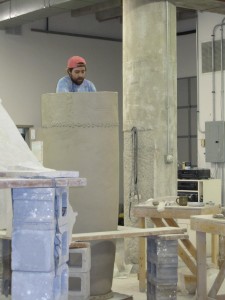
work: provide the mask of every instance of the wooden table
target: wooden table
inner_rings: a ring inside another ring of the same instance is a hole
[[[166,206],[164,211],[158,212],[157,207],[138,204],[133,208],[133,212],[134,216],[139,218],[139,227],[145,228],[145,218],[150,218],[153,223],[156,227],[180,227],[177,223],[176,219],[190,219],[194,215],[205,215],[216,214],[220,212],[220,206],[206,206],[200,207],[182,206]],[[196,261],[197,256],[196,249],[188,238],[180,240],[178,248],[178,253],[179,255],[193,275],[196,276],[197,272]],[[142,238],[140,238],[139,247],[139,287],[140,291],[145,291],[146,273],[146,263],[145,244],[145,240]],[[215,253],[212,254],[215,255]]]
[[[221,219],[213,218],[213,216],[205,215],[200,216],[195,216],[191,217],[191,229],[196,230],[197,262],[197,300],[225,299],[225,295],[216,296],[224,280],[225,274],[225,262],[223,263],[219,272],[207,296],[207,273],[206,250],[206,233],[216,234],[220,235],[225,236],[225,219]]]

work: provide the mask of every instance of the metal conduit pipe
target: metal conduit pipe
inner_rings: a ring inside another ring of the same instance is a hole
[[[169,54],[169,41],[168,34],[169,36],[169,31],[168,26],[169,28],[169,24],[168,17],[169,19],[168,6],[168,1],[166,1],[166,69],[167,83],[166,81],[167,87],[166,85],[167,91],[166,90],[167,96],[167,155],[169,155],[170,150],[170,146],[169,129],[169,107],[170,103],[169,90],[169,83],[168,74],[169,68],[168,64]]]
[[[221,32],[221,92],[220,96],[221,106],[221,120],[224,121],[224,73],[223,54],[223,48],[224,50],[223,43],[223,27],[225,24],[225,19],[224,17],[221,23],[214,26],[212,38],[212,84],[213,104],[213,120],[214,122],[216,118],[215,115],[216,108],[215,99],[216,90],[215,92],[215,37],[216,31],[220,26]],[[221,165],[221,179],[223,183],[224,181],[224,163],[222,167]],[[224,186],[222,183],[222,206],[224,206]]]
[[[223,27],[225,24],[225,17],[222,21],[221,26],[221,120],[224,121],[224,69],[223,56],[224,58],[223,49],[224,49],[223,44],[223,31],[224,33]],[[223,183],[224,181],[224,163],[222,167],[221,165],[221,177]],[[222,183],[222,204],[224,207],[224,186]]]
[[[216,115],[215,110],[216,112],[216,108],[215,87],[215,37],[216,31],[221,25],[222,24],[218,24],[214,26],[212,36],[212,103],[213,117],[213,121],[217,120],[216,119]]]
[[[221,30],[222,28],[225,24],[225,19],[224,17],[221,23],[214,26],[212,36],[212,93],[213,117],[213,121],[217,120],[216,119],[216,101],[215,97],[216,93],[215,88],[215,37],[216,31],[220,26]],[[222,47],[221,50],[221,55],[222,53],[221,60],[221,64],[222,62],[223,55],[222,51]],[[223,44],[222,40],[221,43],[222,44]]]
[[[200,117],[200,111],[199,94],[199,47],[198,30],[198,18],[196,21],[196,29],[197,27],[196,34],[197,32],[196,37],[196,51],[197,67],[197,128],[199,132],[204,133],[206,132],[201,128]]]
[[[166,93],[167,101],[166,105],[167,111],[167,142],[166,161],[168,163],[172,163],[174,158],[173,157],[172,148],[171,150],[170,131],[170,102],[169,83],[169,51],[170,47],[169,42],[169,2],[167,1],[165,1],[166,9],[166,77]]]
[[[221,26],[221,96],[220,94],[221,98],[221,120],[224,121],[224,74],[223,57],[223,47],[224,49],[223,44],[223,26]]]

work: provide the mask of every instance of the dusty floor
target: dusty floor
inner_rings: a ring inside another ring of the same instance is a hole
[[[124,253],[124,240],[122,239],[117,239],[116,254],[114,269],[114,276],[113,280],[112,291],[115,292],[127,295],[132,295],[134,300],[146,300],[147,298],[146,293],[143,293],[139,292],[139,282],[137,278],[137,274],[133,274],[131,270],[132,270],[132,265],[127,265],[125,264]],[[180,295],[176,298],[182,300],[191,299],[195,299],[194,295],[189,295],[182,285],[182,283],[180,283],[181,288],[182,292],[177,293]],[[181,266],[182,268],[182,273],[183,271],[183,266]],[[184,278],[180,276],[179,276],[179,278]]]
[[[134,296],[133,297],[134,300],[147,300],[147,294],[139,292],[139,283],[137,278],[137,274],[132,274],[131,271],[132,266],[124,264],[124,245],[122,240],[117,240],[117,247],[115,263],[114,272],[114,276],[113,280],[112,291],[122,294]],[[189,291],[187,290],[187,286],[185,286],[184,281],[184,274],[190,274],[189,272],[181,261],[179,261],[178,274],[178,285],[177,300],[196,300],[195,290],[195,286],[189,284]],[[209,257],[207,268],[208,266],[207,275],[207,285],[208,289],[211,287],[217,274],[218,270],[215,266],[212,265]],[[225,294],[225,284],[223,284],[218,294]]]
[[[147,300],[147,294],[139,292],[139,282],[137,278],[137,274],[131,273],[132,265],[126,265],[124,261],[124,244],[123,240],[118,239],[117,246],[116,256],[114,268],[114,275],[112,287],[112,291],[119,294],[110,300],[121,300],[125,298],[120,296],[120,294],[131,296],[133,297],[133,300]],[[178,285],[177,300],[196,300],[195,291],[195,287],[189,285],[189,288],[192,288],[192,293],[190,294],[187,289],[184,283],[184,274],[190,274],[184,265],[181,261],[179,261],[178,274]],[[207,276],[207,286],[209,290],[217,274],[218,270],[211,263],[209,257],[207,267],[208,265]],[[225,294],[225,284],[223,284],[218,294]],[[10,300],[12,296],[6,297],[0,295],[0,300]],[[69,297],[70,300],[74,299],[74,297]]]
[[[115,292],[121,293],[122,294],[129,295],[133,296],[133,299],[136,300],[146,300],[147,298],[146,293],[140,293],[139,290],[137,277],[135,274],[131,274],[125,278],[114,278],[113,283],[112,290]],[[177,296],[177,300],[187,300],[196,299],[195,295],[188,295],[187,292],[178,292]]]

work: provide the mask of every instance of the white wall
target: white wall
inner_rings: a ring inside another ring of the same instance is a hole
[[[211,42],[214,26],[221,23],[224,16],[220,14],[206,13],[198,13],[198,51],[199,57],[198,61],[199,95],[199,119],[198,142],[198,163],[200,167],[210,168],[213,177],[222,179],[222,183],[224,182],[223,177],[223,172],[224,164],[220,164],[206,163],[205,158],[205,147],[201,147],[201,142],[205,137],[205,121],[213,121],[213,108],[212,93],[213,89],[212,80],[212,73],[202,73],[202,61],[201,44],[205,42]],[[216,117],[215,120],[217,121],[221,120],[221,86],[220,82],[221,76],[221,72],[217,71],[215,74],[216,91],[215,98],[216,108],[215,113]],[[220,27],[216,32],[215,39],[220,41]],[[224,187],[221,188],[224,190]]]
[[[56,84],[59,78],[65,75],[66,62],[69,57],[73,55],[80,55],[86,58],[88,66],[87,78],[93,81],[99,91],[118,91],[119,95],[119,108],[120,120],[122,123],[122,42],[100,40],[100,39],[81,38],[63,35],[57,35],[32,32],[30,28],[42,29],[46,29],[46,19],[29,24],[22,27],[22,35],[7,34],[4,30],[0,31],[0,97],[3,101],[4,106],[14,121],[18,125],[33,125],[37,127],[41,126],[41,112],[40,101],[42,93],[48,93],[55,92]],[[69,13],[49,18],[48,27],[50,31],[56,31],[80,34],[86,34],[121,39],[122,37],[122,24],[117,20],[100,23],[96,21],[94,16],[88,16],[76,18],[71,18]],[[196,34],[178,36],[177,43],[178,69],[178,78],[196,76]],[[195,20],[186,20],[177,23],[179,32],[195,29]],[[121,154],[122,152],[122,134],[120,129],[120,133]],[[122,162],[121,164],[121,175],[122,173]],[[121,189],[120,196],[123,194]]]
[[[58,79],[65,74],[66,61],[68,57],[77,54],[85,57],[88,64],[88,69],[87,78],[91,80],[95,83],[98,90],[119,91],[120,113],[122,117],[122,43],[118,42],[93,39],[81,38],[63,35],[56,35],[33,32],[29,28],[43,29],[44,30],[46,26],[46,20],[42,20],[26,25],[22,27],[22,35],[7,34],[4,30],[0,30],[0,97],[3,101],[4,105],[16,124],[40,126],[41,122],[40,98],[43,93],[54,92]],[[69,13],[49,18],[48,26],[49,30],[54,31],[83,34],[95,35],[114,38],[122,38],[122,25],[118,20],[114,20],[101,23],[97,22],[93,15],[76,18],[71,18]],[[195,48],[195,34],[178,36],[177,48],[178,62],[178,78],[187,77],[196,75]],[[195,26],[195,20],[186,20],[178,23],[178,31],[192,30]]]
[[[95,39],[80,38],[71,36],[46,34],[42,33],[32,32],[30,28],[35,28],[44,29],[45,25],[45,20],[22,26],[22,35],[7,34],[4,30],[0,31],[0,97],[3,101],[4,106],[14,121],[18,125],[28,125],[41,126],[41,117],[40,98],[43,93],[55,92],[56,85],[59,78],[65,75],[66,63],[68,58],[73,55],[82,55],[87,61],[87,65],[88,69],[87,78],[94,82],[98,91],[118,91],[121,104],[122,82],[122,43],[118,42]],[[54,30],[73,33],[91,34],[95,34],[112,37],[121,37],[121,24],[117,21],[99,23],[93,18],[71,18],[69,14],[65,14],[49,18],[49,30]],[[96,33],[96,30],[102,31]]]
[[[200,143],[201,139],[205,139],[205,122],[213,120],[212,92],[212,73],[202,73],[202,61],[201,44],[205,42],[212,42],[212,35],[214,26],[220,23],[225,16],[217,14],[209,13],[198,13],[198,56],[199,54],[198,62],[199,94],[199,129],[198,133],[199,147],[199,151],[198,155],[199,159],[199,165],[203,167],[207,166],[211,168],[211,164],[207,164],[205,161],[205,148],[201,147]],[[220,72],[216,72],[216,119],[219,120],[220,118],[221,107],[220,104]],[[220,39],[220,30],[217,29],[215,39],[218,40]]]

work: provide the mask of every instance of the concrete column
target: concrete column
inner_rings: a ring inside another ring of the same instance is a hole
[[[129,207],[137,203],[137,197],[131,197],[134,188],[133,179],[134,168],[133,159],[133,150],[131,128],[137,127],[137,157],[138,181],[137,179],[138,192],[141,198],[141,202],[153,197],[176,195],[177,183],[177,76],[176,53],[176,7],[172,4],[166,1],[148,0],[123,0],[123,104],[124,156],[124,192],[125,214],[125,224],[130,225],[136,223],[131,211],[131,220],[129,217]],[[129,247],[132,256],[134,252],[132,247]]]

